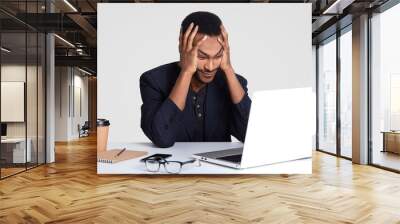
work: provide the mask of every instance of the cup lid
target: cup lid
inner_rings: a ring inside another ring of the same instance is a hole
[[[105,119],[97,119],[97,126],[109,126],[110,124],[109,120]]]

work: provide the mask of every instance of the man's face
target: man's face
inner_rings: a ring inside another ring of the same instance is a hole
[[[198,49],[197,70],[196,74],[197,79],[203,83],[210,83],[215,77],[217,71],[220,66],[223,54],[223,49],[221,44],[217,41],[218,36],[208,36],[208,38],[200,45]],[[195,43],[203,38],[204,34],[196,34],[194,39],[194,43]]]

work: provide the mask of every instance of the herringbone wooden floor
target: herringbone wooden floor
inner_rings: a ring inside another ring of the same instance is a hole
[[[400,223],[400,175],[372,167],[355,165],[348,161],[318,152],[313,153],[313,175],[207,176],[100,176],[96,175],[96,143],[94,138],[86,138],[80,141],[56,144],[56,164],[46,165],[0,181],[0,223],[374,223]]]

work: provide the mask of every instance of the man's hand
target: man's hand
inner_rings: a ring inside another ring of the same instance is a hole
[[[222,39],[218,37],[218,42],[222,45],[223,49],[223,55],[220,67],[225,73],[225,74],[230,73],[232,73],[233,69],[230,60],[230,52],[228,39],[228,35],[223,25],[221,23],[220,30],[221,28]]]
[[[223,71],[225,73],[228,86],[232,101],[235,104],[239,103],[243,98],[245,94],[245,92],[238,79],[234,71],[230,61],[230,52],[228,40],[228,35],[223,25],[221,25],[222,40],[218,36],[218,40],[221,45],[222,45],[223,49],[223,55],[220,67]]]
[[[183,73],[191,74],[192,75],[196,72],[197,68],[197,54],[198,48],[200,45],[207,37],[206,35],[200,40],[197,43],[193,44],[193,41],[198,30],[198,26],[191,23],[187,30],[185,32],[183,36],[182,35],[182,31],[181,31],[179,39],[179,44],[180,60],[179,64]]]
[[[181,30],[179,41],[179,45],[180,59],[179,66],[181,67],[181,71],[169,96],[170,100],[172,100],[181,111],[184,111],[188,91],[189,89],[191,80],[193,75],[197,69],[197,52],[200,45],[207,37],[206,35],[201,38],[202,39],[193,44],[195,36],[198,30],[198,26],[194,26],[192,22],[183,35]]]

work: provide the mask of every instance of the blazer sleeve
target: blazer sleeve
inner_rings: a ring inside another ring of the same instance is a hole
[[[164,94],[157,86],[157,83],[148,74],[144,73],[140,78],[140,90],[143,103],[141,107],[141,127],[146,136],[157,146],[163,148],[170,147],[174,145],[178,128],[178,122],[183,113],[169,97]]]
[[[245,94],[240,102],[236,104],[233,104],[232,109],[232,114],[230,123],[230,127],[231,135],[232,135],[239,140],[239,141],[244,142],[246,134],[249,116],[251,105],[251,100],[249,96],[248,97],[247,80],[244,78],[239,76],[238,78],[245,92]]]

